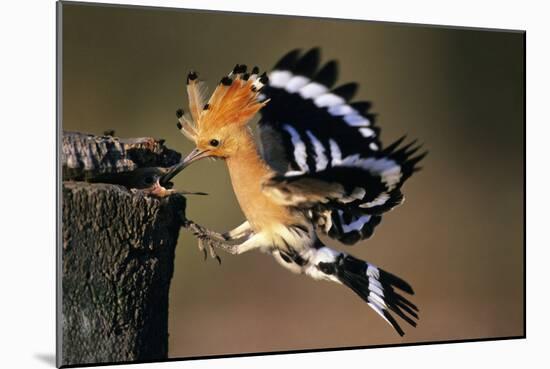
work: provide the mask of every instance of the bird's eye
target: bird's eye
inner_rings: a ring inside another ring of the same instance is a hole
[[[153,184],[154,180],[152,176],[148,176],[144,178],[145,185],[146,184],[148,185]]]
[[[210,141],[210,145],[214,147],[217,147],[219,145],[219,141],[217,139],[213,139]]]

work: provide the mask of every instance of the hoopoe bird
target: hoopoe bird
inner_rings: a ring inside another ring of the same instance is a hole
[[[371,237],[383,214],[403,202],[402,185],[419,168],[415,166],[427,153],[412,156],[419,150],[414,141],[402,147],[403,138],[384,148],[379,139],[379,128],[375,124],[375,116],[369,112],[370,102],[350,102],[359,85],[352,82],[333,89],[337,76],[337,62],[331,61],[319,68],[320,54],[319,49],[313,49],[302,55],[301,50],[293,50],[282,58],[268,75],[254,67],[248,74],[246,65],[237,65],[228,76],[223,77],[207,102],[204,96],[202,83],[195,72],[188,74],[187,83],[190,117],[178,110],[178,127],[197,147],[165,177],[169,180],[189,164],[204,158],[223,159],[227,165],[235,195],[247,221],[222,235],[195,224],[190,224],[202,249],[207,245],[215,258],[214,246],[234,255],[257,249],[272,255],[279,264],[293,272],[305,274],[315,279],[335,282],[349,287],[402,336],[404,332],[391,313],[395,314],[411,325],[416,326],[418,308],[400,293],[414,294],[410,284],[373,264],[325,246],[317,235],[324,234],[345,244],[351,245]],[[259,123],[260,145],[256,143],[248,123],[258,112],[262,115]]]

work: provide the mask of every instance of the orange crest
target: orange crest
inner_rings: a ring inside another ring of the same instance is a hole
[[[179,120],[178,128],[185,136],[194,141],[202,130],[214,130],[229,125],[245,125],[269,100],[260,101],[259,96],[261,90],[268,80],[266,74],[258,75],[259,71],[257,67],[252,68],[251,73],[246,73],[246,65],[236,65],[232,72],[227,76],[223,77],[208,101],[205,101],[204,83],[198,80],[197,74],[193,72],[189,73],[187,80],[187,88],[191,118],[186,117],[180,109],[177,113]]]

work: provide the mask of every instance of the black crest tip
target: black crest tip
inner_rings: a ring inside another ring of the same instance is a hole
[[[178,108],[180,109],[177,109],[176,114],[177,118],[181,118],[184,114],[184,110],[182,108]]]
[[[192,81],[196,80],[198,77],[197,73],[195,71],[191,71],[191,73],[190,71],[187,77],[187,84],[189,84],[191,80]]]
[[[233,80],[227,76],[225,76],[221,79],[220,83],[225,86],[230,86],[232,84]]]
[[[247,68],[247,66],[243,64],[238,64],[234,67],[233,72],[235,74],[241,74],[246,72]]]
[[[254,66],[251,72],[253,74],[258,74],[259,72],[259,67],[255,66]]]
[[[178,121],[176,125],[179,130],[183,129],[182,128],[182,124],[179,122]]]
[[[208,103],[204,105],[203,110],[208,110],[210,106],[209,105]]]

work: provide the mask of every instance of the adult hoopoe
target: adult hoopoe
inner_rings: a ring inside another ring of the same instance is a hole
[[[418,308],[395,290],[413,294],[413,290],[407,282],[369,263],[325,246],[316,235],[320,232],[349,245],[370,237],[381,220],[381,215],[402,202],[401,186],[417,169],[416,165],[427,153],[411,157],[419,148],[412,143],[400,148],[403,138],[383,149],[378,137],[379,129],[374,123],[374,116],[368,112],[369,102],[349,102],[357,90],[357,84],[350,83],[331,90],[337,76],[337,63],[331,60],[319,69],[319,49],[312,49],[302,56],[299,50],[291,51],[278,62],[271,73],[260,75],[256,66],[249,74],[245,65],[237,65],[230,74],[222,79],[208,101],[203,98],[201,83],[194,72],[188,74],[187,87],[191,117],[186,117],[181,109],[177,111],[180,132],[196,143],[196,148],[165,177],[167,181],[192,162],[208,157],[224,159],[228,167],[234,191],[246,219],[240,226],[223,234],[210,231],[192,222],[188,225],[199,239],[199,247],[209,246],[212,256],[217,257],[212,247],[218,247],[234,255],[256,249],[272,254],[280,264],[295,273],[303,273],[319,280],[327,280],[346,285],[364,300],[402,336],[403,331],[389,311],[394,313],[415,327]],[[260,131],[261,150],[257,145],[247,124],[257,112],[261,112]]]

